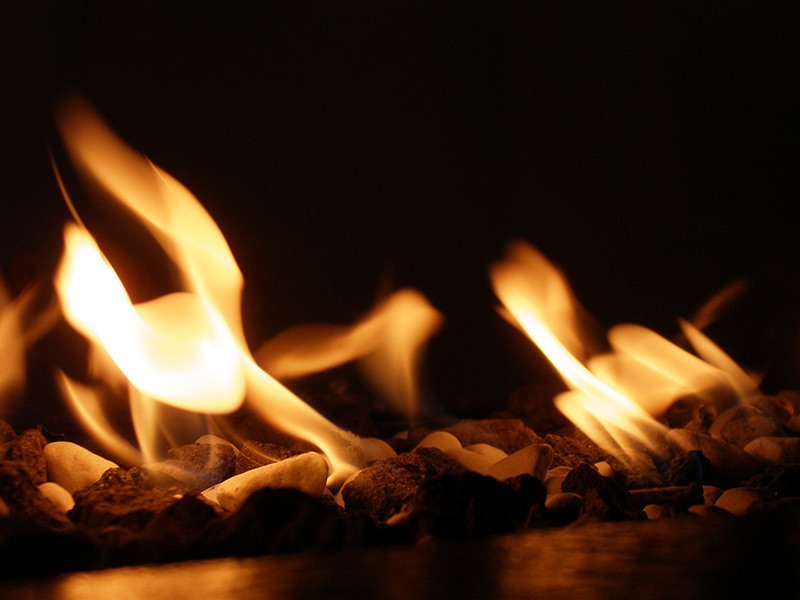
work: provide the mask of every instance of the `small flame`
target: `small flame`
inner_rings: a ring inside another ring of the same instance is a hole
[[[292,434],[311,441],[325,453],[331,464],[330,484],[340,482],[367,462],[358,437],[338,428],[259,368],[245,343],[241,318],[242,275],[229,247],[213,219],[188,190],[174,178],[126,146],[85,102],[74,100],[63,105],[58,121],[65,144],[74,161],[144,223],[180,270],[184,290],[134,305],[124,286],[86,228],[69,222],[64,229],[65,252],[56,277],[56,287],[66,319],[92,342],[99,356],[107,355],[129,383],[131,404],[140,444],[157,437],[140,422],[165,404],[190,413],[219,414],[235,412],[247,398],[264,418]],[[99,396],[61,375],[61,385],[71,403],[81,405],[82,420],[96,430],[106,428],[98,408]],[[118,440],[108,442],[127,457],[138,458],[125,443]],[[144,448],[145,457],[152,458],[154,451]]]
[[[680,320],[684,334],[702,358],[693,355],[646,328],[630,324],[616,325],[608,333],[611,352],[592,354],[586,351],[588,335],[580,326],[581,308],[574,297],[563,274],[536,250],[521,241],[509,246],[506,259],[492,266],[491,277],[496,294],[503,304],[506,316],[529,336],[556,368],[571,390],[555,398],[554,403],[567,417],[603,448],[626,464],[638,463],[642,448],[655,457],[662,454],[664,426],[652,417],[662,414],[677,398],[692,394],[712,402],[719,398],[721,390],[732,391],[742,402],[757,394],[757,383],[697,328]]]
[[[554,365],[572,391],[563,394],[555,399],[557,407],[589,436],[611,453],[626,461],[637,452],[637,445],[644,445],[657,452],[658,446],[653,434],[664,429],[633,400],[592,372],[575,354],[584,355],[584,345],[581,340],[586,335],[579,327],[580,308],[563,275],[540,252],[521,242],[509,245],[506,260],[492,266],[490,274],[495,292],[515,324],[526,333]]]
[[[37,306],[37,298],[40,292],[39,287],[35,285],[26,289],[16,298],[12,298],[1,278],[0,281],[0,357],[0,408],[2,408],[3,402],[22,392],[26,382],[26,351],[56,323],[58,316],[57,306],[52,303],[44,307]]]
[[[364,317],[352,326],[318,325],[302,325],[287,330],[262,345],[256,353],[259,364],[276,378],[293,378],[332,368],[345,363],[358,360],[370,381],[397,408],[405,412],[412,419],[420,402],[419,367],[426,342],[441,327],[443,318],[418,291],[402,288],[379,303]]]

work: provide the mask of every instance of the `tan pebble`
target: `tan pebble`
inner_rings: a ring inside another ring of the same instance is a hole
[[[714,505],[716,501],[723,492],[721,488],[715,486],[705,485],[703,487],[703,493],[704,501],[705,505]]]
[[[10,516],[10,509],[6,502],[1,498],[0,499],[0,518]]]
[[[235,511],[255,491],[266,488],[294,488],[316,498],[322,495],[328,476],[328,462],[317,452],[308,452],[281,461],[246,471],[230,478],[215,486],[216,499],[220,506],[229,511]]]
[[[379,460],[382,460],[396,457],[397,453],[388,443],[381,439],[377,438],[362,438],[361,443],[361,447],[366,457],[368,463]]]
[[[453,434],[442,431],[437,431],[429,434],[419,442],[415,448],[431,447],[435,447],[446,452],[449,450],[459,449],[463,449],[459,440]]]
[[[548,495],[559,493],[561,492],[561,485],[566,476],[571,470],[571,468],[566,466],[560,466],[549,470],[546,474],[544,482]]]
[[[75,503],[72,495],[64,488],[60,485],[54,482],[46,482],[38,486],[39,491],[55,505],[62,513],[66,513],[74,507]]]
[[[655,504],[649,504],[644,507],[643,510],[648,519],[657,519],[662,517],[663,511],[663,507],[659,505]]]
[[[549,444],[532,444],[493,464],[487,474],[499,480],[503,480],[520,475],[529,474],[543,481],[552,462],[554,452]]]
[[[485,457],[491,460],[495,463],[504,459],[509,455],[502,450],[494,446],[484,443],[479,443],[477,444],[473,444],[464,448],[464,449]]]
[[[800,462],[800,438],[766,437],[760,437],[747,444],[743,449],[752,456],[763,466],[785,463],[796,463]]]
[[[601,462],[594,463],[596,470],[602,475],[608,477],[613,477],[613,470],[611,466],[608,462],[604,461],[599,461]]]
[[[545,505],[546,509],[555,510],[573,508],[579,508],[583,506],[583,497],[578,494],[569,492],[567,493],[560,493],[551,495],[546,498]]]
[[[117,464],[100,456],[77,444],[65,441],[50,442],[44,447],[43,452],[47,466],[48,480],[58,484],[71,494],[78,490],[94,483],[110,468],[119,468]]]
[[[717,500],[714,506],[725,510],[732,514],[739,516],[746,514],[752,506],[764,500],[765,496],[750,488],[741,487],[729,489],[723,492]]]

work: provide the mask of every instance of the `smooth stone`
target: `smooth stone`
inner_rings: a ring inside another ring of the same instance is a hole
[[[564,493],[558,493],[547,497],[545,501],[545,508],[552,510],[575,509],[579,509],[583,507],[584,500],[582,496],[578,494],[570,492],[566,492]]]
[[[600,474],[607,477],[611,477],[615,474],[610,464],[606,461],[601,461],[593,464]]]
[[[800,463],[800,438],[768,437],[760,437],[747,444],[743,449],[752,456],[763,466],[786,463]]]
[[[716,486],[704,485],[703,488],[703,494],[705,505],[711,506],[715,504],[717,500],[723,492],[724,490]]]
[[[655,504],[649,504],[642,509],[648,519],[657,519],[662,517],[663,513],[663,507],[659,505]]]
[[[547,444],[533,444],[517,451],[492,465],[487,474],[501,481],[524,474],[529,474],[543,481],[552,462],[554,452],[552,447]]]
[[[283,488],[294,488],[313,497],[320,497],[325,489],[328,476],[328,464],[321,454],[314,452],[307,452],[278,462],[249,470],[224,481],[214,487],[217,503],[227,511],[235,511],[255,491],[266,488],[276,489]]]
[[[397,457],[396,451],[384,440],[377,438],[361,438],[361,448],[365,455],[367,462],[370,463],[379,460],[383,460]]]
[[[723,492],[717,500],[714,506],[725,510],[735,515],[740,516],[746,514],[753,505],[754,505],[766,499],[764,495],[750,488],[741,487],[729,489]]]
[[[432,447],[439,449],[458,461],[465,467],[470,470],[485,475],[493,465],[494,461],[482,455],[470,451],[463,448],[460,441],[453,434],[442,431],[437,431],[429,434],[418,443],[415,449],[419,448]]]
[[[51,501],[56,506],[58,510],[65,514],[74,507],[75,503],[72,494],[60,485],[54,482],[46,482],[38,486],[40,493]]]
[[[100,456],[77,444],[65,441],[50,442],[44,447],[43,452],[47,466],[48,480],[58,484],[71,494],[80,489],[97,482],[108,469],[119,468],[117,464]]]
[[[6,502],[1,498],[0,499],[0,517],[9,517],[10,515],[10,509]]]
[[[506,452],[492,445],[484,443],[476,443],[478,444],[473,444],[466,447],[464,449],[485,457],[496,462],[500,461],[509,456]]]
[[[238,451],[235,445],[229,441],[219,436],[212,434],[206,434],[196,439],[195,443],[211,445],[216,444],[224,444],[230,446]]]
[[[572,470],[571,467],[565,466],[558,466],[547,471],[544,481],[548,496],[549,495],[561,493],[561,484],[568,473]]]
[[[685,429],[672,429],[667,432],[665,439],[673,450],[680,451],[686,451],[699,450],[706,456],[720,477],[729,481],[744,481],[761,469],[758,462],[749,454],[740,448],[728,443],[705,434],[701,434]]]

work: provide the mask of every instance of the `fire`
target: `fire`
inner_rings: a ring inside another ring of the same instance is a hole
[[[259,364],[276,378],[291,378],[325,370],[352,361],[357,361],[375,387],[398,408],[413,418],[420,399],[418,371],[425,342],[442,326],[443,318],[418,291],[405,289],[395,292],[379,303],[353,326],[319,325],[303,325],[289,329],[262,345],[256,353]]]
[[[90,233],[81,224],[69,223],[64,228],[64,253],[56,278],[56,288],[64,314],[69,323],[90,340],[105,374],[118,369],[129,389],[131,409],[141,446],[152,446],[158,436],[148,415],[172,407],[185,417],[232,413],[246,402],[267,420],[291,434],[304,438],[321,449],[330,463],[329,484],[336,485],[368,462],[373,445],[338,427],[302,401],[259,366],[245,343],[240,309],[243,278],[226,240],[209,214],[182,184],[125,145],[87,104],[76,100],[63,105],[58,122],[65,146],[76,165],[142,221],[180,271],[183,289],[145,302],[133,303],[124,285]],[[357,348],[350,352],[351,358],[376,347],[375,330],[399,329],[397,325],[425,311],[427,327],[410,336],[409,350],[399,353],[402,370],[410,371],[413,360],[436,321],[433,310],[416,295],[407,291],[396,294],[384,316],[377,316],[354,334]],[[83,421],[119,453],[133,460],[140,458],[136,450],[110,433],[102,415],[102,391],[71,380],[61,373],[61,386]],[[152,460],[157,452],[143,447],[144,458]],[[394,310],[401,305],[414,305],[410,313]],[[342,358],[324,360],[330,364]]]
[[[505,259],[493,265],[490,273],[494,289],[508,319],[526,333],[552,363],[570,389],[554,399],[556,406],[574,423],[597,443],[624,463],[637,463],[642,452],[655,456],[662,455],[664,427],[657,419],[678,397],[693,394],[712,402],[722,389],[733,392],[743,402],[757,391],[757,383],[696,328],[681,320],[681,325],[686,336],[703,359],[693,355],[646,328],[630,324],[617,325],[608,332],[609,352],[593,353],[588,349],[591,341],[583,311],[562,273],[536,250],[522,241],[510,245]]]

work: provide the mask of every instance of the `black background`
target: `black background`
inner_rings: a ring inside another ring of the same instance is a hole
[[[60,252],[61,228],[68,215],[48,162],[53,104],[66,91],[81,92],[128,143],[183,182],[210,211],[227,237],[245,275],[245,328],[253,347],[288,326],[314,321],[349,323],[367,310],[382,290],[410,286],[421,290],[448,320],[430,346],[429,375],[436,400],[458,412],[502,405],[509,391],[550,373],[527,342],[496,315],[486,268],[513,238],[527,239],[564,270],[583,304],[604,326],[635,321],[672,338],[678,316],[688,317],[712,294],[735,279],[748,278],[755,288],[719,339],[738,359],[757,369],[769,365],[769,383],[800,386],[798,333],[800,253],[797,243],[798,150],[795,41],[798,22],[792,2],[329,2],[84,1],[4,3],[0,194],[3,200],[1,264],[12,287],[33,274],[48,278]],[[137,265],[135,252],[127,266],[133,288],[151,265]]]

